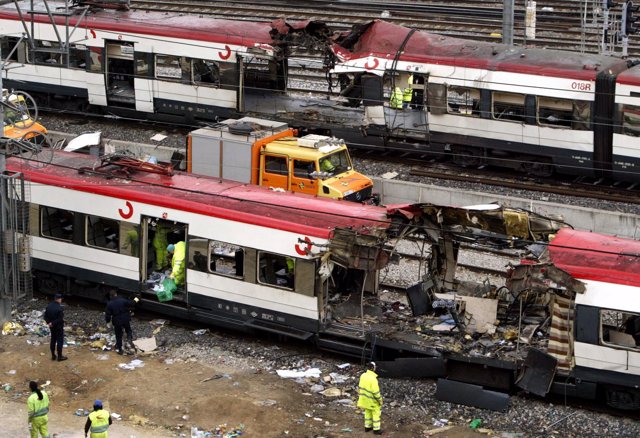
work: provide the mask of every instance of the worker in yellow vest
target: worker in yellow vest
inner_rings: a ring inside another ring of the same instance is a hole
[[[408,85],[403,91],[403,108],[405,109],[409,108],[410,105],[412,101],[413,94],[413,90],[412,86],[413,82],[413,75],[408,76],[407,85]]]
[[[186,244],[184,241],[180,241],[174,244],[169,244],[166,251],[172,255],[171,261],[172,271],[169,278],[174,279],[177,286],[182,286],[185,282],[185,272]]]
[[[365,373],[360,376],[358,391],[359,397],[357,403],[357,407],[364,410],[364,422],[365,432],[373,431],[375,435],[382,435],[381,426],[381,409],[383,404],[376,373],[376,364],[373,362],[369,362]]]
[[[103,409],[103,405],[101,400],[95,400],[93,408],[94,410],[89,415],[85,424],[85,437],[87,437],[90,431],[90,438],[108,438],[108,427],[113,423],[109,412]]]
[[[39,434],[41,438],[48,438],[48,423],[49,401],[48,394],[44,391],[39,389],[36,381],[30,381],[29,386],[31,393],[27,400],[28,412],[28,420],[30,431],[30,438],[38,438]]]
[[[393,109],[402,109],[403,107],[403,92],[401,88],[397,86],[393,89],[390,99],[390,107]]]

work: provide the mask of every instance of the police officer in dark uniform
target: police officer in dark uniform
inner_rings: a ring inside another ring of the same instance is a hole
[[[64,315],[62,305],[62,294],[54,294],[54,300],[50,303],[48,305],[44,313],[44,318],[50,330],[51,336],[50,347],[52,360],[64,361],[68,359],[67,357],[62,355],[64,336]]]
[[[124,354],[122,346],[122,341],[123,329],[127,336],[127,344],[131,346],[133,345],[133,340],[132,331],[130,323],[131,317],[131,312],[135,305],[134,301],[138,302],[138,297],[133,300],[118,296],[116,289],[110,292],[110,300],[106,306],[105,317],[107,323],[112,323],[114,329],[116,340],[116,350],[120,355]]]

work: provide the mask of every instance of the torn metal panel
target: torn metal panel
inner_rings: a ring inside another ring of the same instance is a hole
[[[549,391],[556,372],[557,362],[556,358],[537,349],[531,348],[528,353],[519,375],[515,382],[517,386],[543,398]]]
[[[506,285],[514,296],[518,296],[522,291],[536,291],[544,293],[551,289],[557,291],[566,291],[572,294],[585,292],[585,286],[582,281],[578,280],[565,271],[551,264],[540,264],[524,264],[513,267],[509,270]]]
[[[498,411],[503,411],[507,409],[509,404],[509,396],[503,393],[486,390],[480,386],[444,379],[438,379],[436,393],[436,398],[439,400],[491,410]]]
[[[455,233],[457,240],[466,241],[483,242],[505,246],[524,246],[526,240],[546,240],[561,229],[568,226],[565,222],[548,218],[535,213],[520,209],[509,208],[494,204],[465,207],[449,207],[430,204],[415,204],[408,207],[406,206],[393,210],[398,215],[403,214],[413,225],[421,223],[433,242],[441,238],[443,232]],[[428,228],[436,223],[440,232],[436,234]]]
[[[382,269],[389,262],[389,252],[385,250],[384,246],[385,238],[384,230],[371,230],[371,234],[365,234],[350,229],[336,228],[329,243],[329,248],[331,252],[330,259],[344,267],[369,271]]]
[[[418,378],[436,378],[445,376],[445,365],[442,357],[436,358],[400,358],[393,361],[376,361],[376,371],[380,377]]]
[[[410,307],[411,307],[413,316],[423,315],[431,310],[431,298],[428,292],[427,293],[429,287],[432,283],[430,282],[426,284],[422,282],[409,287],[406,292]]]
[[[474,357],[458,354],[452,354],[447,357],[447,377],[457,381],[471,383],[501,390],[508,391],[512,389],[517,367],[515,362],[511,360],[503,360],[486,357]]]

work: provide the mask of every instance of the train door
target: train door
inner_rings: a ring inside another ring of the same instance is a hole
[[[185,224],[153,217],[143,217],[141,225],[140,258],[140,279],[143,293],[156,294],[164,280],[173,274],[174,279],[177,289],[173,294],[173,300],[187,302],[187,246],[188,226]],[[172,252],[168,251],[171,246]]]
[[[113,106],[135,108],[134,66],[134,47],[133,43],[123,42],[107,42],[106,49],[105,76],[107,103],[109,106]]]

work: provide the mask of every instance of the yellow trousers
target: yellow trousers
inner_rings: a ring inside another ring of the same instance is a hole
[[[35,417],[31,419],[30,426],[31,426],[30,431],[30,438],[36,438],[40,435],[41,438],[49,438],[48,429],[48,415],[42,415],[44,416]]]
[[[379,406],[372,409],[364,409],[364,424],[365,428],[371,428],[374,430],[381,430],[381,407]]]

